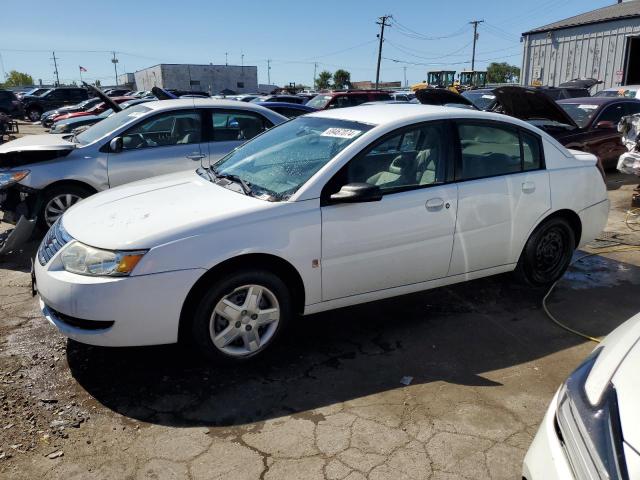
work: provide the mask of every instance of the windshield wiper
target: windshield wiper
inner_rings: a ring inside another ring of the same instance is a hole
[[[235,174],[221,173],[214,169],[210,169],[211,173],[217,178],[221,178],[226,179],[239,184],[241,187],[245,195],[252,195],[253,193],[252,189],[249,183],[244,180]]]

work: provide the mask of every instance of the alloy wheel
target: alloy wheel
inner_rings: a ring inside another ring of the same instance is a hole
[[[28,113],[28,115],[29,119],[33,122],[35,122],[39,120],[41,115],[37,110],[30,110]]]
[[[214,309],[209,322],[209,331],[212,342],[217,349],[230,356],[237,357],[251,355],[264,348],[274,336],[280,321],[280,307],[277,299],[273,292],[264,286],[251,284],[239,287],[219,300]]]
[[[50,199],[45,206],[44,210],[45,222],[50,227],[57,220],[61,217],[63,213],[73,205],[83,198],[75,194],[66,193],[55,196]]]

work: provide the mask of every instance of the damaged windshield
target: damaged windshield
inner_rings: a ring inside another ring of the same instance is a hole
[[[117,129],[141,117],[152,110],[144,105],[137,105],[112,115],[97,123],[75,137],[75,139],[79,144],[84,145],[90,144]]]
[[[362,134],[371,129],[373,125],[320,117],[300,117],[270,130],[232,152],[213,166],[210,171],[214,176],[213,181],[221,178],[240,184],[245,194],[269,197],[276,200],[285,199],[294,193],[321,168]]]
[[[559,103],[560,107],[571,117],[580,128],[586,127],[595,113],[598,109],[598,105],[590,104],[568,103]]]

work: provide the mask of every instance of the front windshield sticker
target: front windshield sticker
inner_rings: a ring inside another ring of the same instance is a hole
[[[146,112],[132,112],[128,114],[128,117],[137,118],[142,116],[145,115]]]
[[[581,104],[577,106],[579,107],[577,108],[585,110],[592,109],[594,110],[598,108],[598,105],[585,104]]]
[[[495,96],[494,95],[490,95],[484,94],[486,95],[482,95],[482,98],[487,99],[495,99]]]
[[[326,136],[333,137],[350,139],[354,138],[359,135],[363,131],[359,130],[331,127],[324,131],[320,136]]]

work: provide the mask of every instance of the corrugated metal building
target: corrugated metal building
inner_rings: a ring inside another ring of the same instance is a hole
[[[150,90],[155,86],[167,89],[173,89],[199,91],[204,91],[210,94],[216,94],[226,89],[239,93],[254,92],[258,89],[257,66],[218,65],[170,64],[159,64],[134,73],[137,90]]]
[[[522,34],[524,44],[521,83],[525,85],[545,85],[556,86],[566,81],[578,78],[595,78],[604,81],[591,91],[623,85],[640,84],[640,0],[629,0],[592,11],[531,30]]]

